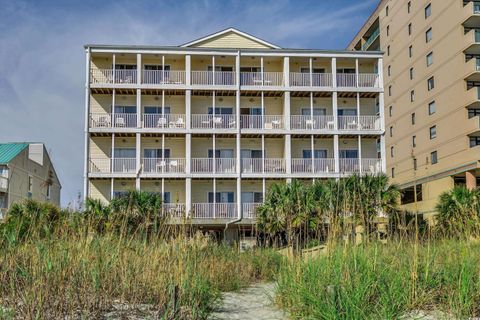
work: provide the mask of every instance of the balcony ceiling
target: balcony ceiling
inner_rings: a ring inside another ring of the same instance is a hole
[[[473,14],[465,20],[463,24],[465,26],[463,27],[472,28],[477,28],[480,24],[480,15],[474,14]]]

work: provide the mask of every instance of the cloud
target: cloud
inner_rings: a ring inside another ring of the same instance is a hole
[[[41,141],[46,143],[63,186],[62,201],[64,205],[74,200],[83,187],[84,135],[84,105],[85,59],[83,45],[87,43],[120,44],[177,45],[225,28],[233,26],[285,47],[326,48],[343,48],[376,4],[377,0],[348,1],[344,0],[329,1],[267,0],[263,1],[243,0],[222,1],[218,0],[188,1],[167,0],[157,1],[45,1],[0,0],[0,62],[0,140],[5,141]]]

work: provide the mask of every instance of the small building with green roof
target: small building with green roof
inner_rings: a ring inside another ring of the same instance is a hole
[[[17,142],[19,143],[0,143],[0,217],[4,214],[13,203],[21,201],[25,199],[32,199],[51,202],[56,205],[60,205],[60,197],[61,185],[49,155],[43,143]]]

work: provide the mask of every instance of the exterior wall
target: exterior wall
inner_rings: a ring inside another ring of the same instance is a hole
[[[27,147],[14,158],[8,165],[9,174],[8,187],[8,208],[14,203],[29,198],[36,200],[50,202],[58,206],[60,205],[60,196],[61,186],[50,159],[45,149],[43,151],[43,166],[29,159],[29,149]],[[29,195],[29,176],[32,177],[32,188],[31,195]],[[48,181],[51,181],[50,193],[50,197],[47,196]]]
[[[473,16],[473,5],[470,1],[465,7],[462,0],[431,1],[427,0],[411,1],[411,13],[407,11],[407,0],[395,1],[384,0],[355,39],[351,43],[348,49],[353,49],[374,21],[379,20],[381,49],[391,53],[384,55],[384,68],[385,88],[392,87],[392,95],[385,94],[387,173],[391,174],[394,169],[394,182],[406,187],[419,180],[423,185],[423,201],[417,205],[419,212],[429,212],[433,211],[439,195],[453,186],[453,175],[464,175],[464,171],[478,168],[478,150],[469,146],[469,135],[478,134],[480,127],[478,117],[469,119],[466,107],[479,100],[476,88],[468,89],[465,80],[471,75],[474,80],[476,71],[475,58],[467,62],[465,52],[474,42],[472,32],[465,34],[463,23]],[[427,88],[427,80],[431,77],[435,78],[435,88],[430,92]],[[430,158],[433,151],[438,151],[438,164],[432,164]],[[425,32],[432,27],[433,37],[427,44]],[[427,67],[426,56],[433,51],[433,64]],[[436,112],[429,115],[428,104],[435,101]],[[436,125],[437,137],[431,140],[429,129]],[[431,4],[431,17],[425,18],[425,6]],[[480,22],[473,19],[470,23],[472,27],[480,28]],[[415,99],[412,103],[410,95],[413,89],[415,93]],[[408,34],[408,26],[411,22],[412,34]],[[409,58],[409,45],[413,50],[413,55]],[[394,147],[394,157],[390,155],[390,147]],[[411,143],[414,135],[416,139],[416,147]],[[413,79],[410,79],[410,68],[413,68]],[[413,166],[413,158],[417,163],[417,171]],[[413,206],[409,204],[404,207],[410,211]],[[388,18],[386,14],[386,6],[390,7]],[[393,128],[393,136],[389,134],[389,127]],[[386,35],[387,25],[391,35]],[[412,124],[412,113],[416,123]],[[392,116],[388,114],[392,106]]]
[[[201,42],[193,46],[194,47],[219,48],[257,48],[268,49],[269,47],[265,45],[260,43],[241,36],[231,32],[226,34],[219,37],[215,37],[206,41]]]

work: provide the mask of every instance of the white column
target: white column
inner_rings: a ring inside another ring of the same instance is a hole
[[[138,133],[136,135],[136,190],[140,190],[140,181],[141,163],[141,135],[142,134]]]
[[[361,175],[363,170],[362,165],[362,144],[361,135],[358,135],[358,152],[359,170],[359,171]]]
[[[212,164],[213,172],[214,176],[216,172],[216,153],[215,155],[216,147],[216,136],[214,133],[212,136]]]
[[[332,109],[334,121],[334,130],[337,131],[338,129],[338,94],[336,91],[332,93]]]
[[[286,134],[285,137],[285,150],[284,150],[286,166],[286,171],[287,175],[291,175],[291,136],[290,134]]]
[[[110,172],[113,173],[114,171],[115,155],[114,150],[115,152],[115,133],[112,133],[111,150],[111,155]]]
[[[111,184],[110,189],[111,187],[110,194],[110,200],[112,200],[114,196],[114,178],[111,178],[110,180]]]
[[[189,217],[191,213],[192,209],[191,189],[191,184],[192,182],[190,177],[187,177],[185,181],[185,208],[186,212],[185,213],[187,217]]]
[[[312,131],[314,127],[313,124],[313,92],[310,92],[310,112],[312,123],[312,129],[311,127]]]
[[[264,177],[262,180],[262,191],[263,197],[262,195],[263,201],[263,202],[265,201],[266,193],[266,180]]]
[[[212,56],[212,82],[214,86],[215,84],[215,56]]]
[[[361,113],[360,104],[360,94],[361,93],[357,92],[356,97],[356,102],[357,118],[357,127],[358,129],[362,128],[360,126]]]
[[[161,183],[161,187],[162,203],[165,198],[165,180],[162,176]]]
[[[284,116],[285,126],[285,130],[289,131],[291,126],[290,123],[290,100],[290,91],[289,93],[288,91],[284,93]]]
[[[311,138],[311,159],[312,169],[312,173],[315,173],[315,170],[314,165],[315,167],[315,160],[314,162],[315,157],[314,153],[315,148],[314,143],[314,137],[312,133]]]
[[[356,68],[355,66],[356,74],[356,87],[360,86],[359,85],[359,62],[358,57],[356,60],[355,58]]]
[[[165,117],[165,90],[162,90],[162,96],[161,101],[162,105],[161,106],[162,116]],[[164,77],[163,79],[165,79]]]
[[[260,57],[261,71],[261,84],[263,87],[264,83],[264,61],[263,57]]]
[[[191,90],[189,89],[185,91],[185,115],[186,121],[185,119],[186,130],[189,132],[191,128],[191,116],[192,118],[191,109]]]
[[[115,85],[116,77],[116,66],[115,68],[116,62],[116,56],[114,53],[112,56],[112,80]]]
[[[379,94],[379,112],[380,124],[380,128],[384,133],[385,129],[385,112],[384,97],[384,93],[382,92],[380,93]]]
[[[242,209],[241,189],[241,179],[239,176],[237,179],[236,201],[237,207],[237,215],[238,219],[242,219],[243,214]]]
[[[113,89],[112,92],[112,99],[111,116],[111,126],[114,127],[115,114],[116,96],[116,89]]]
[[[187,133],[185,137],[186,144],[185,147],[186,166],[185,168],[187,176],[191,174],[191,133]]]
[[[162,55],[162,80],[163,82],[165,79],[165,57],[166,56]]]
[[[214,176],[213,181],[213,218],[216,218],[216,179]]]
[[[337,86],[337,73],[336,71],[337,67],[336,58],[332,58],[331,64],[332,72],[332,85],[335,89]]]
[[[137,122],[137,127],[140,128],[142,127],[142,116],[141,97],[141,89],[137,89],[136,92],[136,104],[137,110],[136,114]]]
[[[379,58],[378,61],[377,67],[378,71],[378,86],[382,89],[384,89],[384,82],[383,65],[383,58]],[[382,91],[383,93],[383,90]]]
[[[186,73],[185,77],[186,85],[189,86],[191,85],[191,55],[186,55],[185,58],[185,73]]]
[[[289,87],[290,85],[289,78],[290,80],[290,75],[289,66],[290,62],[289,61],[289,57],[284,57],[284,79],[285,87]]]
[[[265,151],[265,136],[262,132],[261,140],[262,152],[262,173],[265,174],[265,156],[266,158]]]
[[[90,48],[86,49],[86,53],[85,82],[85,115],[84,122],[85,120],[84,127],[84,186],[83,195],[84,201],[88,197],[89,193],[89,177],[88,173],[89,165],[89,158],[90,154],[89,147],[89,138],[90,140],[89,131],[90,105],[90,59],[91,61],[90,54]]]
[[[313,86],[313,62],[311,56],[309,59],[309,76],[310,86]]]
[[[141,66],[142,68],[141,59],[141,54],[137,54],[137,85],[138,87],[141,83]]]
[[[165,165],[162,165],[162,173],[164,173],[165,172],[166,163],[164,162],[165,160],[165,135],[163,132],[162,135],[161,147],[162,151],[161,153],[162,159],[162,164],[165,164]]]
[[[339,137],[336,133],[334,136],[334,156],[335,168],[335,172],[338,173],[340,172],[340,168],[339,151]]]

